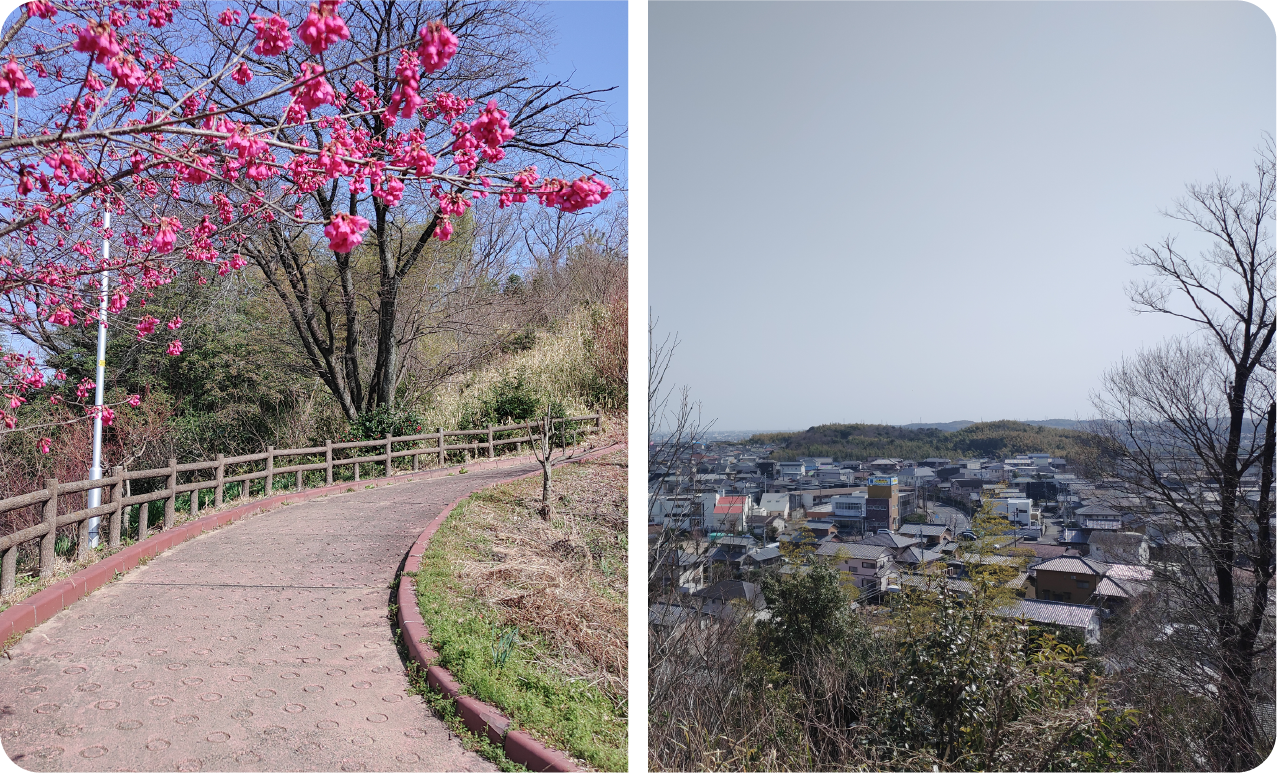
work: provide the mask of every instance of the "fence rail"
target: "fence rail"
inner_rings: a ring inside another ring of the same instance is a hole
[[[0,500],[0,514],[29,507],[40,507],[41,522],[0,537],[0,596],[15,590],[19,551],[25,544],[40,540],[37,564],[41,578],[53,574],[58,528],[78,524],[77,558],[84,558],[88,552],[90,518],[108,517],[107,544],[112,548],[119,547],[132,516],[126,510],[137,505],[136,542],[148,539],[157,523],[150,523],[153,503],[164,502],[162,530],[173,528],[180,494],[189,494],[188,511],[193,518],[199,514],[201,491],[212,490],[212,507],[222,507],[228,485],[238,484],[235,500],[250,500],[252,481],[263,480],[262,496],[270,496],[276,489],[276,477],[291,476],[294,483],[285,485],[286,490],[304,490],[306,472],[324,471],[324,486],[334,483],[334,471],[344,466],[353,466],[353,481],[360,481],[360,464],[382,464],[385,477],[394,474],[394,460],[412,457],[411,472],[421,470],[421,457],[437,456],[437,466],[444,467],[449,452],[464,451],[494,459],[498,446],[536,442],[532,429],[541,429],[542,421],[464,430],[438,432],[365,441],[326,442],[324,446],[295,449],[276,449],[269,445],[264,453],[227,457],[217,454],[214,460],[179,464],[171,458],[167,467],[130,471],[118,466],[101,479],[66,482],[46,478],[44,489]],[[59,498],[96,490],[102,491],[99,507],[74,509],[59,515]],[[592,421],[593,427],[576,427],[588,431],[601,430],[601,414],[554,419],[553,424],[577,425]],[[132,481],[163,479],[163,489],[132,494]],[[303,457],[324,455],[324,462],[300,462],[276,468],[274,460],[284,457]],[[376,447],[378,454],[340,458],[336,452]],[[263,463],[265,468],[227,473],[229,468]],[[497,439],[496,434],[526,430],[527,435]],[[448,445],[447,438],[477,438],[474,442]],[[212,473],[209,479],[197,479],[200,473]],[[190,479],[179,484],[179,476],[185,474]]]

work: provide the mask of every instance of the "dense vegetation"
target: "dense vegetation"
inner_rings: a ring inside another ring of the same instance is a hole
[[[984,456],[1009,456],[1022,453],[1041,452],[1076,460],[1085,454],[1086,432],[1003,420],[975,423],[953,432],[932,428],[916,429],[887,425],[861,424],[830,424],[816,426],[802,432],[753,435],[746,443],[779,445],[771,458],[783,461],[815,456],[833,457],[837,460],[867,461],[882,457],[921,460],[929,457],[956,458]]]
[[[171,457],[183,462],[260,451],[264,446],[303,447],[348,437],[380,437],[388,428],[400,435],[418,426],[451,429],[536,418],[548,401],[556,414],[619,410],[627,403],[626,263],[623,248],[599,248],[598,234],[587,234],[560,265],[526,271],[518,282],[491,282],[485,294],[494,299],[510,294],[523,295],[518,315],[489,314],[475,319],[485,327],[473,334],[451,329],[420,336],[406,352],[407,362],[395,409],[371,411],[348,422],[332,394],[309,365],[291,328],[282,324],[279,304],[261,275],[250,268],[235,280],[213,286],[180,279],[153,292],[146,311],[162,319],[181,316],[184,350],[180,356],[167,356],[162,343],[140,340],[128,328],[110,331],[107,350],[106,401],[118,404],[132,394],[141,395],[140,406],[118,405],[102,439],[105,467],[120,465],[133,469],[164,466]],[[33,490],[45,476],[68,480],[87,478],[93,427],[70,408],[44,400],[23,405],[24,422],[43,425],[39,433],[0,433],[0,498]],[[89,326],[58,329],[45,354],[48,365],[67,374],[59,395],[66,402],[74,400],[82,379],[94,377],[96,330]],[[460,364],[448,361],[449,355],[476,337],[499,344]],[[38,435],[53,437],[50,453],[40,453]]]

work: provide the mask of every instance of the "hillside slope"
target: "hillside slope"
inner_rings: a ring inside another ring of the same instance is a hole
[[[956,458],[982,456],[1010,456],[1022,453],[1041,452],[1073,459],[1082,457],[1086,432],[1036,425],[1016,421],[975,422],[953,432],[934,428],[911,429],[897,426],[865,424],[836,424],[820,425],[798,433],[772,433],[753,435],[748,443],[772,443],[780,446],[771,456],[776,460],[790,460],[810,456],[828,456],[836,459],[868,461],[881,456],[919,460],[931,457]]]

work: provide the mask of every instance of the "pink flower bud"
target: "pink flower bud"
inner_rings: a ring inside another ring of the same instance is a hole
[[[350,253],[362,240],[362,233],[368,228],[368,221],[360,216],[337,213],[325,228],[324,233],[330,243],[330,249],[338,253]]]
[[[418,52],[423,68],[427,74],[443,69],[457,52],[459,42],[456,36],[445,26],[439,21],[431,21],[419,31],[420,42],[418,48]]]

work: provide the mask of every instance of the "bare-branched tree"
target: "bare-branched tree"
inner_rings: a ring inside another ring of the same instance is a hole
[[[1172,236],[1132,252],[1132,263],[1150,270],[1154,278],[1127,288],[1137,311],[1165,314],[1189,321],[1198,329],[1194,334],[1127,358],[1108,373],[1093,400],[1099,418],[1091,429],[1102,439],[1097,457],[1101,474],[1119,479],[1130,495],[1138,496],[1148,527],[1162,545],[1154,567],[1159,604],[1148,606],[1141,629],[1157,631],[1144,647],[1119,647],[1132,691],[1155,680],[1162,690],[1168,681],[1199,701],[1198,710],[1209,712],[1208,729],[1194,737],[1186,733],[1176,741],[1191,746],[1175,764],[1218,770],[1247,770],[1265,758],[1274,731],[1259,727],[1258,705],[1273,703],[1272,670],[1261,666],[1273,657],[1271,606],[1274,570],[1273,528],[1274,400],[1274,148],[1270,137],[1256,162],[1254,183],[1235,184],[1227,179],[1187,187],[1187,196],[1165,214],[1210,239],[1210,247],[1194,257],[1183,253]]]

